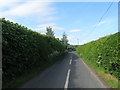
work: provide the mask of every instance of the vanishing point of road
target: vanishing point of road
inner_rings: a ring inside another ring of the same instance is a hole
[[[97,76],[83,61],[83,60],[80,59],[76,54],[76,52],[69,52],[68,55],[67,55],[63,58],[64,59],[57,62],[57,63],[52,66],[41,73],[37,75],[37,76],[30,80],[20,87],[21,88],[107,88],[101,81]]]

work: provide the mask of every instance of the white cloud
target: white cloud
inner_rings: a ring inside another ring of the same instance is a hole
[[[74,40],[76,40],[76,37],[71,35],[68,35],[67,37],[69,41]]]
[[[51,4],[53,3],[49,2],[42,2],[32,1],[28,1],[15,7],[11,9],[0,13],[2,16],[9,16],[7,15],[11,16],[9,15],[13,16],[17,16],[24,17],[32,15],[36,15],[39,16],[37,15],[44,16],[49,15],[55,13],[55,9],[51,7]]]
[[[49,26],[55,31],[60,30],[64,30],[66,29],[58,26],[54,23],[49,23],[47,24],[43,24],[36,26],[38,27],[32,30],[39,32],[40,31],[46,31],[46,27],[50,27]]]
[[[68,42],[71,44],[74,42],[76,43],[77,38],[75,36],[71,35],[67,35]],[[55,37],[60,39],[61,41],[62,35],[55,35]]]
[[[43,32],[40,32],[40,33],[45,35],[47,33]]]
[[[73,35],[68,35],[67,37],[70,44],[75,45],[79,45],[77,44],[81,45],[89,42],[89,40],[85,40],[80,38]]]
[[[77,40],[78,38],[77,37],[72,35],[68,35],[67,37],[70,44],[75,45],[77,45],[78,41]]]
[[[82,45],[87,43],[91,41],[85,40],[79,40],[79,45]]]
[[[55,2],[111,2],[109,1],[114,2],[119,2],[119,0],[55,0]]]
[[[59,36],[55,35],[55,37],[60,39],[61,41],[62,36]]]
[[[102,21],[98,23],[93,26],[100,26],[107,23],[107,21]]]
[[[47,26],[48,28],[49,26],[52,27],[56,24],[52,23],[49,23],[47,24],[43,24],[36,26],[38,27],[32,30],[34,30],[38,32],[41,31],[45,31]]]
[[[96,27],[108,24],[112,22],[114,20],[110,19],[106,19],[98,23],[93,25],[93,27]]]
[[[57,20],[57,17],[49,16],[50,17],[45,17],[41,19],[41,22],[48,22]]]
[[[16,23],[13,19],[7,18],[4,19],[11,21],[10,22]]]
[[[39,25],[39,23],[49,23],[58,19],[54,14],[58,12],[57,11],[55,7],[53,6],[54,2],[51,2],[55,0],[43,0],[45,1],[41,0],[16,0],[18,1],[14,0],[3,0],[1,1],[0,2],[0,17],[4,17],[10,20],[11,21],[17,21],[17,23],[23,23],[23,25],[27,23],[28,25],[28,22],[30,27],[30,24],[31,26],[35,25],[36,27],[36,24]],[[39,31],[41,28],[41,30],[45,30],[46,28],[42,26],[39,27],[35,29],[37,30],[34,31]],[[58,30],[62,29],[64,28],[59,27],[55,26],[57,27],[53,27]],[[32,25],[31,25],[32,23],[34,24]]]
[[[72,29],[74,30],[70,30],[70,32],[78,32],[82,30],[79,29]]]
[[[65,28],[56,26],[54,26],[53,29],[56,30],[65,30]]]
[[[2,9],[6,7],[11,7],[16,4],[18,3],[17,2],[18,2],[21,0],[17,0],[18,1],[16,2],[16,0],[4,0],[0,0],[0,9]]]

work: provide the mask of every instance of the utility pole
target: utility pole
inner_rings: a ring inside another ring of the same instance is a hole
[[[120,32],[120,18],[118,18],[118,32]],[[118,3],[118,15],[120,15],[120,0]]]
[[[79,46],[79,39],[77,37],[77,42]]]

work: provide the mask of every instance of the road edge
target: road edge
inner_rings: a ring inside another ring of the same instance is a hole
[[[79,56],[80,59],[84,64],[92,73],[98,80],[99,82],[107,88],[112,88],[112,86],[111,86],[103,79],[99,73],[95,70],[86,62],[81,58]]]

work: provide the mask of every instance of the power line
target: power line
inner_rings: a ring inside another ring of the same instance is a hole
[[[105,12],[101,17],[99,21],[100,23],[101,21],[106,14],[109,10],[111,7],[113,3],[112,1],[111,3]]]
[[[113,4],[113,2],[111,2],[111,3],[108,7],[104,13],[100,18],[98,22],[99,24],[101,22],[103,18],[107,13]],[[86,36],[90,35],[90,33],[92,33],[94,31],[95,31],[95,30],[97,26],[96,25],[93,29],[93,31],[91,32],[89,32]]]
[[[111,2],[111,3],[108,8],[107,8],[105,12],[101,17],[98,22],[99,24],[101,22],[103,18],[107,13],[113,4],[113,2]],[[110,37],[105,37],[107,38],[102,42],[105,43],[108,39]],[[94,31],[95,29],[97,27],[94,27]],[[88,35],[89,35],[89,34],[88,33]],[[90,55],[90,54],[89,53],[89,55]]]

